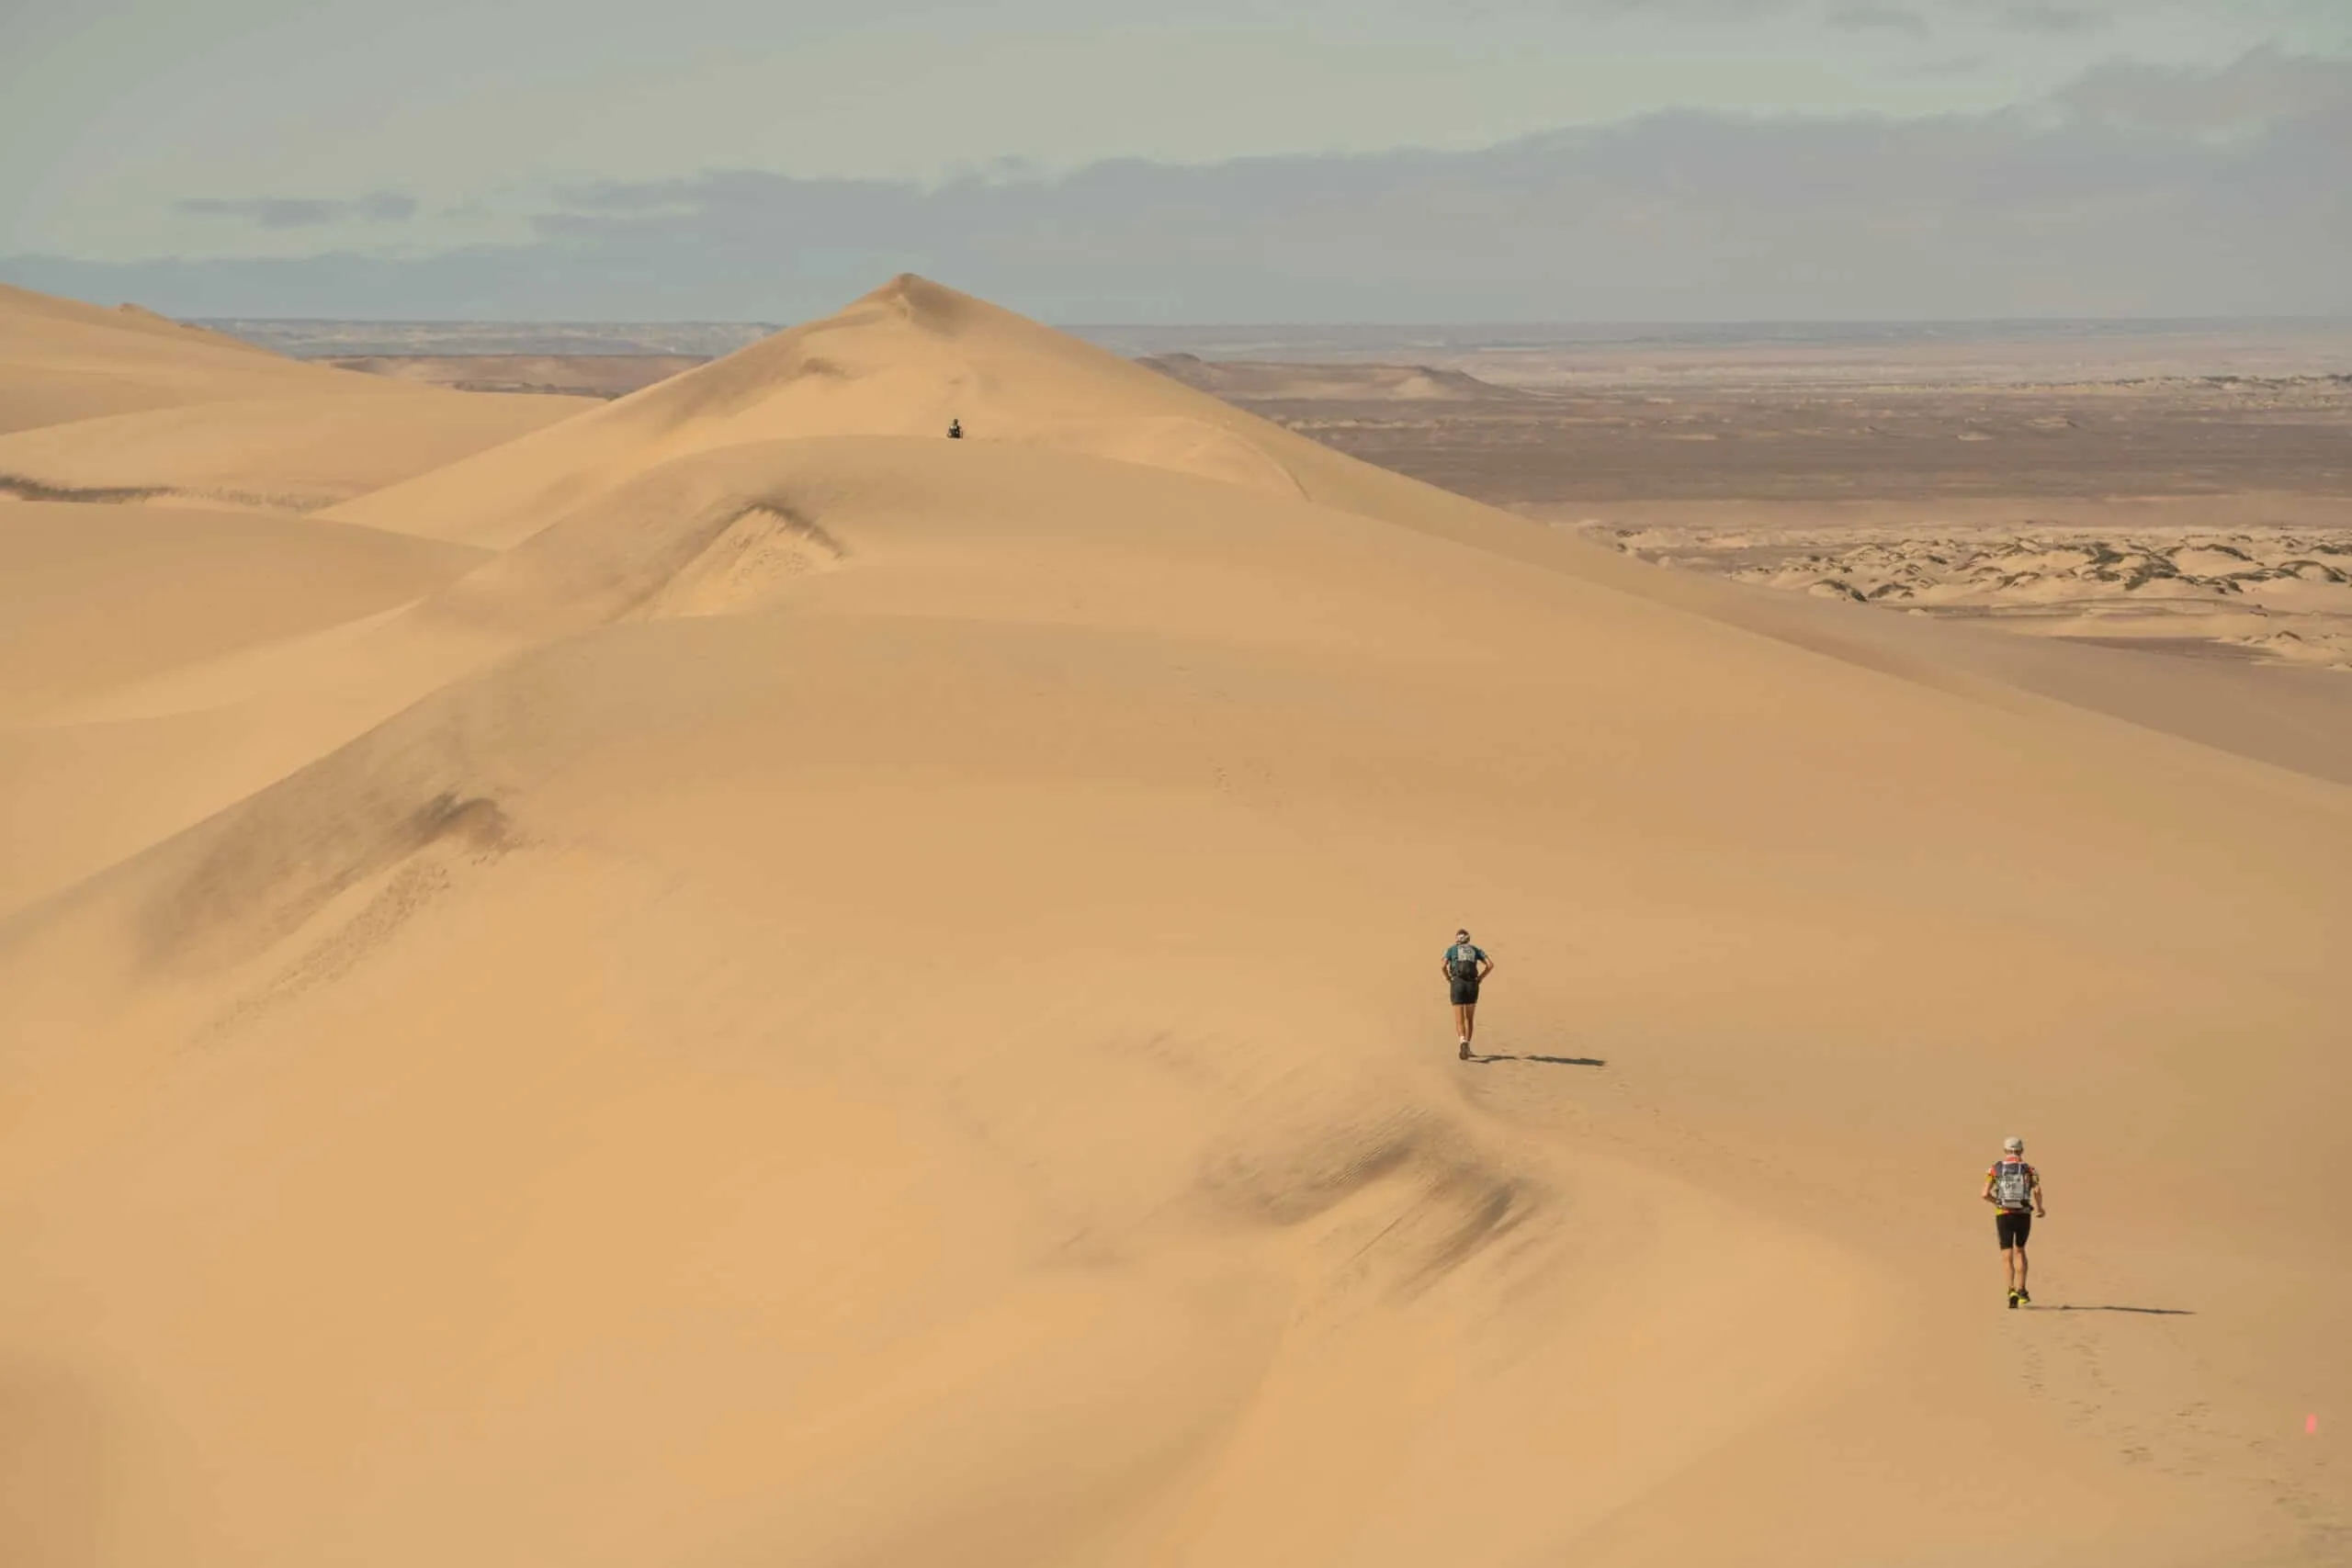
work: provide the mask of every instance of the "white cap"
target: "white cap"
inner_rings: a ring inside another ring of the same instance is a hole
[[[2006,1139],[2003,1145],[2005,1152],[2014,1154],[2021,1154],[2024,1150],[2024,1142],[2021,1137],[2012,1136]]]

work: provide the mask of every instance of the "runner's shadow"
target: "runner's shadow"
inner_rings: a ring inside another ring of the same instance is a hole
[[[1526,1062],[1548,1065],[1600,1067],[1607,1066],[1604,1059],[1539,1055],[1475,1054],[1468,1059],[1475,1064],[1490,1064],[1499,1062]]]
[[[2173,1309],[2124,1305],[2093,1305],[2054,1304],[2031,1308],[2030,1310],[2058,1312],[2098,1312],[2124,1313],[2156,1315],[2197,1315],[2191,1309]]]

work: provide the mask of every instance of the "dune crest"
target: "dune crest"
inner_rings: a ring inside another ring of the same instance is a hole
[[[1292,467],[1303,452],[1312,463],[1322,450],[1114,355],[910,274],[859,299],[835,315],[794,328],[622,399],[574,423],[335,509],[334,517],[502,547],[667,461],[746,442],[830,435],[944,436],[951,420],[960,420],[971,440],[1084,452],[1286,494],[1312,493]]]

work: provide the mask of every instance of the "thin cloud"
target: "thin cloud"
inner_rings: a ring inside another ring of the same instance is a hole
[[[236,219],[254,223],[265,229],[280,230],[323,226],[337,221],[346,204],[310,198],[220,198],[199,197],[182,199],[175,204],[175,211],[193,216]]]
[[[380,191],[348,199],[268,197],[245,198],[192,197],[175,202],[174,209],[186,215],[238,220],[271,231],[327,227],[349,222],[401,223],[414,218],[420,205],[414,197],[400,192]]]
[[[1993,63],[1989,56],[1978,55],[1951,56],[1917,62],[1902,70],[1899,73],[1913,78],[1928,80],[1944,80],[1977,74],[1986,70]]]
[[[2112,13],[2103,8],[2050,4],[2012,5],[2000,13],[2001,23],[2011,30],[2046,35],[2073,35],[2103,29],[2112,21]]]
[[[1577,7],[1587,12],[1611,15],[1695,18],[1711,20],[1752,18],[1782,14],[1796,7],[1796,0],[1572,0]]]
[[[558,207],[571,211],[637,213],[674,209],[691,203],[695,185],[687,180],[673,179],[646,182],[599,181],[584,185],[559,186],[554,193]]]
[[[2343,130],[2352,146],[2352,59],[2292,55],[2267,46],[2251,51],[2215,73],[2120,62],[2096,68],[2059,92],[2052,101],[2069,115],[2115,127],[2220,135],[2261,131],[2290,121],[2320,121]]]
[[[419,203],[412,197],[399,192],[378,192],[360,197],[353,206],[356,216],[370,222],[405,222],[413,218],[419,209]]]
[[[1844,6],[1829,12],[1826,18],[1828,26],[1840,30],[1857,32],[1882,31],[1924,39],[1929,36],[1932,30],[1927,19],[1917,12],[1864,4]]]

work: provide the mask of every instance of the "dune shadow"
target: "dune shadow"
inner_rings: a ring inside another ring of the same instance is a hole
[[[1524,1062],[1548,1065],[1600,1067],[1607,1066],[1604,1059],[1545,1055],[1482,1054],[1475,1053],[1468,1059],[1474,1066],[1504,1062]]]
[[[2106,1304],[2098,1305],[2061,1303],[2031,1308],[2030,1310],[2055,1312],[2088,1312],[2124,1313],[2154,1315],[2197,1315],[2192,1309],[2174,1309],[2143,1306]]]

